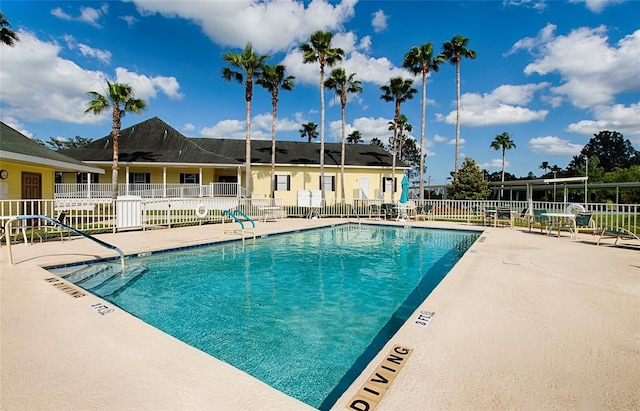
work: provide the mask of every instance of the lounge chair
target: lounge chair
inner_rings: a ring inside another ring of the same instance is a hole
[[[602,239],[607,238],[615,238],[614,246],[618,244],[618,240],[636,240],[640,241],[640,237],[639,237],[632,231],[622,228],[616,228],[614,229],[604,229],[600,230],[600,234],[597,243],[598,246],[602,240]],[[632,227],[634,231],[637,231],[635,227]]]

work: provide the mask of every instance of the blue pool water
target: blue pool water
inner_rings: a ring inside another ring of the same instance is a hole
[[[374,356],[442,279],[480,234],[473,232],[377,226],[342,225],[334,227],[259,238],[255,244],[228,243],[151,255],[130,260],[147,268],[137,279],[106,299],[161,330],[248,373],[283,392],[317,408],[328,409]]]

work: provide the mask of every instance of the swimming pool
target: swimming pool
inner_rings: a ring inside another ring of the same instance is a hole
[[[317,408],[328,409],[382,347],[428,295],[479,236],[477,232],[363,225],[343,225],[259,238],[254,245],[233,242],[132,258],[127,265],[143,266],[146,270],[135,281],[104,298],[161,330],[248,373],[281,391]],[[81,286],[93,277],[76,282]],[[93,290],[100,296],[101,285]]]

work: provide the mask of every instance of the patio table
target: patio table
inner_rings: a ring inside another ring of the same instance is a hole
[[[570,230],[571,236],[573,239],[573,234],[576,230],[575,229],[576,227],[575,214],[571,213],[557,213],[551,212],[549,213],[543,213],[540,215],[544,216],[549,217],[550,221],[550,225],[547,234],[548,235],[550,234],[554,226],[556,226],[557,232],[557,237],[561,236],[560,235],[561,223],[563,221],[570,221],[571,225]]]
[[[263,213],[263,220],[264,222],[271,221],[278,222],[278,218],[275,212],[281,210],[281,207],[277,206],[260,206],[259,208]]]

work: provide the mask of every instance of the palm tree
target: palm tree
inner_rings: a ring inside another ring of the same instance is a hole
[[[362,93],[363,89],[360,81],[355,79],[355,72],[347,75],[344,69],[340,68],[337,68],[331,71],[330,77],[325,81],[325,87],[336,92],[336,96],[340,99],[341,107],[341,116],[342,120],[341,125],[341,198],[344,203],[345,197],[344,174],[346,131],[345,111],[347,100],[347,95],[350,93]]]
[[[317,138],[318,137],[317,124],[313,122],[309,122],[304,124],[303,124],[301,129],[297,131],[299,131],[301,137],[304,138],[308,138],[308,139],[309,144],[313,138]]]
[[[498,150],[502,149],[502,170],[501,181],[504,182],[505,172],[505,154],[508,149],[516,148],[515,143],[511,139],[508,132],[504,132],[501,134],[496,136],[494,140],[491,142],[490,147],[494,149],[494,150]],[[502,195],[502,189],[501,191],[501,197]]]
[[[370,141],[370,145],[372,145],[380,147],[384,149],[386,149],[383,142],[379,139],[380,138],[375,137]]]
[[[264,64],[262,76],[256,80],[256,83],[262,86],[271,93],[272,107],[272,137],[271,160],[271,198],[275,200],[275,165],[276,143],[276,129],[277,107],[279,90],[291,91],[295,85],[293,81],[295,77],[286,75],[286,67],[280,64],[272,66]]]
[[[146,108],[146,101],[134,98],[134,91],[130,85],[116,82],[112,83],[107,80],[107,88],[104,95],[94,91],[90,91],[86,94],[93,98],[89,103],[87,108],[85,114],[90,112],[97,115],[108,109],[112,109],[112,128],[113,152],[112,177],[112,198],[116,199],[118,195],[118,171],[119,141],[121,126],[121,118],[128,112],[139,114]]]
[[[401,104],[406,101],[413,98],[413,96],[418,90],[412,87],[413,81],[409,79],[403,79],[400,77],[395,77],[390,79],[389,84],[381,86],[380,89],[383,93],[381,99],[388,102],[395,102],[394,129],[392,153],[393,153],[392,162],[392,181],[393,186],[391,192],[391,201],[394,202],[395,192],[395,168],[397,151],[396,146],[398,131]]]
[[[235,80],[239,83],[245,85],[246,115],[246,125],[245,184],[247,196],[251,196],[251,127],[250,115],[251,113],[251,103],[253,95],[253,85],[254,79],[258,79],[262,75],[264,62],[270,56],[266,55],[261,55],[255,52],[251,43],[247,43],[243,51],[239,53],[228,52],[224,53],[222,57],[229,66],[222,69],[222,77],[228,81]]]
[[[357,130],[355,130],[347,136],[347,142],[351,144],[358,144],[358,143],[363,141],[362,134]]]
[[[549,169],[549,162],[545,161],[544,162],[543,161],[539,167],[539,168],[544,170],[545,176],[547,173],[547,169]]]
[[[460,130],[460,63],[462,58],[476,59],[476,52],[466,48],[469,40],[461,35],[457,35],[452,38],[452,40],[443,44],[443,50],[442,55],[450,62],[456,66],[456,90],[457,100],[456,123],[455,156],[455,164],[454,173],[457,173],[458,169]]]
[[[332,66],[336,63],[342,60],[345,54],[343,49],[339,48],[333,48],[331,44],[333,33],[329,32],[317,31],[311,35],[308,43],[304,43],[299,47],[303,54],[303,64],[318,62],[320,67],[320,89],[321,111],[320,138],[321,138],[320,157],[320,168],[321,190],[322,201],[325,202],[324,163],[325,109],[324,98],[324,81],[325,66]]]
[[[422,108],[420,144],[420,168],[419,185],[420,199],[424,200],[424,145],[425,133],[426,111],[426,98],[427,94],[426,83],[427,72],[438,72],[440,64],[446,61],[444,55],[433,56],[433,47],[431,41],[419,46],[414,46],[405,54],[404,59],[403,66],[411,71],[415,75],[422,74]]]
[[[18,35],[12,30],[11,25],[7,19],[6,15],[0,11],[0,42],[11,47],[14,46],[15,42],[20,41]]]
[[[407,117],[403,114],[401,114],[398,119],[397,128],[397,138],[396,136],[398,151],[398,159],[402,160],[402,149],[407,137],[404,133],[406,131],[410,133],[412,132],[412,125],[408,122]],[[395,129],[395,121],[389,121],[389,130],[392,131]],[[392,144],[393,147],[393,141]]]

